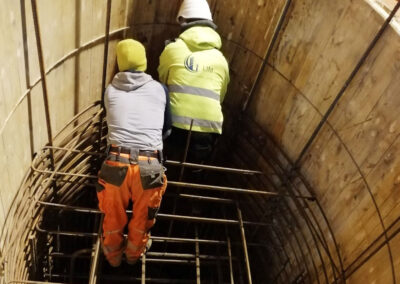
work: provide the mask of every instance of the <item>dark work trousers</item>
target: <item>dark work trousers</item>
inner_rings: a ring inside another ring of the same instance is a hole
[[[208,163],[214,148],[216,141],[220,134],[199,132],[191,131],[191,137],[187,155],[186,162],[200,164],[204,164]],[[172,128],[172,132],[165,142],[164,153],[167,159],[182,162],[184,158],[185,149],[189,131],[173,127]],[[194,182],[200,182],[201,179],[202,171],[186,168],[185,171],[184,180]],[[168,175],[173,180],[178,180],[180,171],[180,167],[171,167],[170,165]]]

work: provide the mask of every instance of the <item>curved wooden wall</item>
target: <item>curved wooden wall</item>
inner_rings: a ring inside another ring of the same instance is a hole
[[[290,192],[293,188],[301,193],[313,194],[318,202],[288,200],[275,206],[268,200],[252,200],[255,209],[248,208],[245,214],[256,219],[266,214],[280,228],[254,234],[254,238],[262,238],[281,250],[271,250],[269,280],[284,283],[302,279],[316,283],[333,283],[345,278],[348,283],[395,283],[400,281],[400,250],[399,139],[399,124],[397,110],[400,105],[400,36],[391,26],[387,28],[351,80],[350,75],[384,23],[384,19],[365,1],[292,0],[288,2],[275,0],[208,0],[224,43],[223,50],[231,66],[231,83],[224,107],[226,115],[225,137],[236,139],[230,162],[247,167],[262,169],[271,174],[263,180],[241,180],[251,187],[266,185]],[[7,1],[0,2],[1,41],[0,50],[0,138],[0,175],[2,182],[0,189],[0,228],[2,228],[15,196],[36,151],[48,142],[46,121],[35,34],[30,1]],[[38,0],[38,12],[49,97],[51,129],[53,136],[77,113],[101,97],[107,1]],[[176,36],[179,30],[175,20],[180,0],[112,0],[110,41],[106,80],[110,79],[115,69],[114,44],[123,36],[134,36],[147,46],[150,73],[156,76],[157,61],[165,40]],[[343,93],[309,147],[304,148],[318,125],[343,88]],[[283,13],[282,26],[278,24]],[[9,217],[6,224],[13,224]]]
[[[12,1],[7,0],[0,3],[1,46],[0,51],[1,68],[0,109],[0,167],[2,183],[0,190],[0,227],[2,227],[14,197],[29,167],[33,157],[48,141],[48,125],[46,121],[36,39],[30,0]],[[105,29],[107,1],[88,1],[38,0],[37,6],[47,83],[51,130],[53,136],[59,132],[74,115],[101,98]],[[110,79],[114,71],[115,60],[114,45],[118,38],[122,38],[126,29],[132,8],[132,2],[113,0],[112,5],[110,31],[111,39],[110,43],[107,79]]]

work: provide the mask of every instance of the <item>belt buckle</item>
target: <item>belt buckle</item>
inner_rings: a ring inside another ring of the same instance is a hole
[[[130,148],[129,151],[130,152],[129,155],[129,160],[130,164],[137,164],[138,162],[139,151],[138,149]]]

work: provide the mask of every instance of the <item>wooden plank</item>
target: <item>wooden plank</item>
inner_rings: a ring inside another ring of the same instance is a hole
[[[34,27],[32,13],[31,1],[24,1],[25,5],[25,9],[27,26],[27,40],[28,50],[29,64],[29,68],[30,80],[31,84],[37,81],[40,77],[40,72],[38,56],[36,40]]]
[[[157,5],[157,1],[149,0],[134,0],[134,12],[132,20],[132,25],[143,24],[147,24],[154,23],[155,18],[155,14]]]
[[[235,1],[223,0],[219,0],[216,4],[214,13],[213,18],[218,27],[218,31],[229,41],[232,41],[238,44],[241,44],[241,40],[244,35],[241,32],[243,28],[244,22],[250,19],[246,19],[247,10],[249,9],[249,0],[241,0]]]
[[[102,78],[95,78],[92,73],[93,73],[92,64],[92,56],[93,50],[88,48],[88,50],[82,51],[79,56],[79,62],[76,63],[79,64],[78,77],[79,84],[78,109],[81,110],[92,103],[96,99],[94,98],[99,98],[98,94],[91,93],[92,80],[99,82]],[[95,4],[93,0],[89,1],[81,1],[81,5],[80,10],[81,10],[80,21],[81,21],[80,26],[75,27],[79,30],[80,36],[80,45],[81,45],[94,39],[97,33],[94,28],[95,25],[91,24],[95,21]]]
[[[49,103],[51,110],[51,119],[52,123],[53,133],[58,133],[67,122],[74,116],[74,99],[71,97],[75,90],[74,82],[75,80],[75,58],[72,58],[63,63],[62,65],[51,72],[48,76],[48,81]]]
[[[230,41],[236,42],[245,48],[251,50],[260,57],[264,58],[268,47],[273,35],[274,30],[284,5],[284,1],[269,1],[261,0],[254,3],[248,0],[233,1],[223,0],[217,2],[215,14],[215,20],[222,34]]]
[[[7,174],[6,176],[7,161],[5,155],[1,155],[0,160],[0,170],[2,181],[2,186],[0,190],[0,230],[2,230],[5,219],[7,212],[5,208],[3,198],[4,200],[3,194],[4,188],[8,188],[9,183],[9,179]],[[0,153],[5,153],[5,146],[3,136],[4,135],[0,135]]]
[[[2,155],[2,159],[5,166],[4,171],[2,174],[2,181],[4,178],[6,187],[2,187],[1,194],[2,199],[5,212],[7,212],[12,204],[15,195],[21,184],[21,182],[26,172],[29,168],[31,160],[30,150],[29,140],[29,133],[27,105],[26,99],[16,110],[12,118],[5,128],[1,138],[3,144]]]
[[[64,30],[63,23],[58,19],[62,19],[63,15],[63,0],[42,0],[37,2],[39,23],[40,24],[42,41],[45,68],[54,65],[55,62],[64,55],[63,44],[65,35],[63,34]],[[74,12],[70,17],[75,17]],[[72,35],[72,39],[74,38]]]
[[[158,24],[161,23],[165,23],[174,24],[178,25],[176,18],[177,15],[180,7],[180,2],[182,1],[172,0],[158,0],[156,9],[155,14],[155,18],[154,23]]]
[[[125,26],[127,18],[125,17],[127,12],[126,10],[128,6],[129,2],[134,2],[131,0],[132,1],[124,0],[113,0],[112,3],[111,11],[110,26],[110,31],[112,31]]]
[[[335,111],[330,121],[339,130],[339,134],[351,151],[355,159],[362,169],[363,172],[366,176],[376,165],[390,146],[400,133],[400,119],[396,112],[400,106],[400,98],[397,93],[400,87],[400,55],[398,51],[400,48],[400,37],[393,29],[389,29],[384,35],[354,80],[349,89],[344,95],[342,101]]]
[[[397,219],[400,215],[400,178],[399,174],[400,170],[400,155],[398,154],[400,151],[400,140],[398,137],[393,145],[388,150],[380,161],[367,177],[368,183],[371,184],[371,188],[384,219],[385,225],[388,226]]]
[[[365,1],[342,2],[307,0],[294,1],[290,20],[285,27],[270,62],[299,89],[307,96],[309,100],[324,113],[340,89],[364,51],[376,33],[383,21]]]
[[[392,277],[390,261],[387,248],[384,247],[377,253],[366,263],[351,276],[348,279],[348,283],[360,284],[365,283],[392,283]]]
[[[39,85],[33,88],[31,92],[32,106],[33,111],[32,116],[32,122],[34,130],[34,147],[35,145],[34,151],[36,152],[40,150],[47,142],[47,137],[46,122],[44,109],[43,96],[42,91],[40,83]]]
[[[315,190],[318,198],[326,214],[331,225],[342,254],[344,265],[348,264],[374,239],[383,231],[379,221],[376,211],[364,182],[362,181],[357,169],[338,139],[327,126],[325,127],[310,150],[310,153],[302,164],[302,171]]]
[[[393,249],[393,254],[395,271],[396,279],[396,283],[400,282],[400,246],[398,245],[400,242],[400,234],[398,234],[391,242],[391,246]]]
[[[274,175],[274,172],[267,163],[266,158],[267,160],[271,156],[270,151],[273,149],[268,149],[267,145],[262,146],[260,142],[264,139],[252,129],[249,128],[249,138],[244,138],[245,134],[240,136],[237,141],[238,145],[234,145],[233,148],[243,149],[242,153],[247,153],[241,156],[246,158],[247,164],[238,167],[247,168],[249,167],[261,169],[266,174]],[[321,261],[315,249],[311,252],[311,256],[308,253],[305,243],[314,244],[314,242],[306,226],[306,224],[301,214],[298,209],[294,204],[291,199],[287,199],[288,205],[293,212],[294,216],[298,216],[298,221],[300,225],[300,229],[308,240],[306,241],[300,241],[303,246],[302,249],[306,257],[310,262],[306,264],[313,270],[311,264],[310,256],[318,263]],[[325,265],[329,263],[328,255],[322,250],[321,252],[324,259]],[[273,218],[279,218],[284,214],[282,210],[276,209],[277,211]],[[325,279],[321,268],[320,274],[318,276],[324,284]],[[328,275],[332,275],[331,267],[328,264],[327,271]],[[276,183],[277,188],[281,186],[281,181],[277,180]],[[254,185],[251,182],[251,186],[258,188],[262,187],[262,185]],[[301,240],[302,240],[299,230],[295,230]],[[295,225],[294,221],[290,221],[290,224]],[[288,235],[292,235],[292,233],[288,231]],[[235,156],[241,155],[238,152]],[[280,220],[275,223],[280,224]],[[252,145],[248,144],[251,140]],[[253,200],[253,202],[257,202],[257,200]],[[280,225],[284,227],[288,226]],[[302,266],[301,269],[305,269]],[[292,270],[291,273],[295,273]],[[292,275],[293,277],[298,275]]]
[[[25,87],[25,75],[21,69],[24,70],[23,63],[23,54],[21,28],[19,2],[3,2],[0,16],[2,24],[0,26],[0,31],[2,42],[7,42],[7,44],[3,44],[0,50],[0,55],[2,59],[0,71],[0,77],[2,80],[1,87],[4,95],[2,99],[2,107],[4,111],[2,115],[2,120],[0,120],[0,127],[3,125],[6,118],[14,109]]]
[[[273,69],[268,66],[262,75],[259,88],[256,92],[248,111],[255,120],[261,126],[274,137],[275,141],[282,147],[292,160],[294,160],[311,134],[314,126],[321,117],[313,107],[309,103],[289,82]]]
[[[238,48],[241,48],[238,44],[228,40],[221,35],[222,40],[222,44],[221,51],[224,55],[227,60],[229,65],[231,65],[233,58],[235,53]]]

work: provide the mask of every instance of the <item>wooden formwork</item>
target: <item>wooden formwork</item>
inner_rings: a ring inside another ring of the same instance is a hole
[[[262,238],[273,247],[269,251],[273,265],[268,280],[283,283],[303,280],[307,283],[396,283],[400,281],[399,226],[400,209],[399,188],[399,123],[398,118],[400,79],[399,65],[400,36],[393,26],[384,24],[389,15],[375,12],[369,1],[294,0],[290,1],[264,0],[209,0],[213,16],[223,40],[223,51],[230,64],[231,82],[224,106],[225,116],[225,130],[220,145],[220,154],[229,148],[229,163],[261,169],[268,174],[265,178],[237,180],[248,187],[267,185],[275,191],[293,194],[311,194],[317,198],[317,203],[300,202],[290,198],[276,204],[268,198],[248,197],[253,206],[243,208],[243,216],[275,221],[277,225],[273,230],[259,229],[252,234],[255,239]],[[70,131],[76,125],[68,123],[73,117],[94,102],[101,99],[102,93],[115,71],[115,45],[118,39],[132,35],[146,44],[149,61],[149,71],[155,78],[158,59],[166,40],[178,36],[179,28],[175,21],[180,0],[47,1],[7,0],[0,3],[0,21],[1,25],[0,68],[0,176],[2,180],[0,196],[1,257],[8,253],[12,227],[27,223],[19,209],[32,198],[28,184],[39,177],[27,176],[33,158],[44,145],[57,138],[55,133],[71,133],[62,129],[67,123]],[[22,279],[28,278],[23,250],[29,246],[30,231],[21,230],[14,246],[10,274]],[[267,267],[268,261],[250,248],[250,259]],[[224,137],[228,139],[232,147],[224,145]],[[31,3],[37,3],[37,9],[32,9]]]

